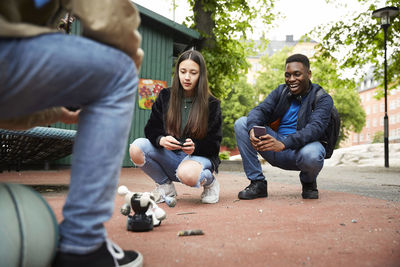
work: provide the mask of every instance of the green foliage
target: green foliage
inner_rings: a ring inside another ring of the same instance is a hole
[[[246,82],[246,78],[243,74],[239,79],[239,80],[228,94],[228,95],[221,100],[221,105],[223,120],[222,129],[223,127],[223,136],[222,145],[232,148],[236,147],[236,143],[234,131],[234,124],[237,119],[243,116],[247,116],[249,111],[256,105],[255,100],[256,100],[254,88]]]
[[[249,66],[248,62],[246,61],[247,55],[246,45],[236,41],[228,42],[224,45],[219,44],[213,49],[203,48],[202,53],[206,61],[208,73],[208,79],[210,88],[213,94],[220,98],[225,96],[238,80],[238,75],[241,73],[246,73]]]
[[[280,84],[285,83],[284,79],[285,61],[288,56],[292,53],[294,47],[285,47],[279,51],[275,53],[271,56],[265,55],[260,58],[260,64],[263,70],[259,71],[256,83],[257,93],[260,95],[266,96],[267,95]]]
[[[384,51],[384,31],[381,29],[379,20],[372,17],[372,12],[377,9],[382,7],[372,3],[367,10],[362,10],[358,15],[348,22],[339,21],[329,26],[327,31],[327,25],[322,25],[315,31],[322,39],[321,46],[325,48],[324,53],[321,55],[328,58],[332,55],[341,51],[348,51],[340,67],[344,69],[349,68],[357,69],[361,72],[363,67],[370,64],[374,66],[374,71],[375,79],[381,82],[380,88],[384,86],[384,69],[383,65]],[[387,42],[388,52],[391,48],[395,48],[393,53],[388,53],[388,89],[397,87],[400,83],[400,52],[398,45],[400,38],[400,16],[397,16],[391,23],[387,35]],[[386,6],[400,6],[400,0],[386,0]],[[371,1],[363,0],[358,1],[364,3]]]
[[[312,81],[323,87],[332,97],[339,114],[341,121],[341,127],[339,137],[339,141],[347,139],[348,135],[350,131],[356,132],[360,132],[365,124],[365,120],[366,114],[362,107],[358,92],[354,81],[349,79],[342,79],[338,71],[338,64],[336,59],[332,57],[324,57],[318,56],[325,51],[321,50],[313,59],[311,63],[312,77]]]
[[[384,131],[379,131],[375,132],[372,142],[373,143],[384,143]]]
[[[194,15],[186,19],[186,25],[197,30],[201,33],[204,39],[200,47],[207,63],[209,83],[213,94],[219,97],[223,97],[227,95],[232,87],[238,80],[240,74],[247,72],[249,65],[246,59],[249,53],[249,42],[240,42],[247,39],[247,33],[252,31],[251,23],[262,18],[263,23],[270,24],[275,17],[272,11],[274,4],[274,0],[256,0],[252,1],[240,0],[223,1],[221,0],[188,0],[194,11]]]
[[[230,156],[230,152],[228,151],[222,151],[224,152],[220,152],[219,155],[220,160],[229,160]]]

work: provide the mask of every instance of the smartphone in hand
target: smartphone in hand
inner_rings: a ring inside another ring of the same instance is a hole
[[[254,126],[253,129],[255,137],[260,138],[258,137],[262,136],[266,134],[266,128],[263,126]]]
[[[180,138],[176,140],[180,143],[178,145],[182,146],[180,147],[185,147],[184,144],[186,142],[186,138]]]

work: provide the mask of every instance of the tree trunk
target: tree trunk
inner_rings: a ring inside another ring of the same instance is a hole
[[[198,51],[204,48],[213,49],[216,43],[215,36],[213,30],[215,26],[215,23],[212,17],[213,15],[213,11],[204,11],[204,3],[207,3],[208,1],[215,2],[214,0],[195,0],[194,8],[194,12],[195,28],[201,33],[203,37],[199,44]]]

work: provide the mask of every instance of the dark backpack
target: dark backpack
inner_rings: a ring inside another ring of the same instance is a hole
[[[333,105],[331,112],[330,121],[328,126],[325,131],[325,135],[327,138],[327,140],[321,142],[324,146],[326,150],[326,154],[325,159],[327,159],[331,157],[335,148],[337,143],[340,130],[340,118],[337,110],[335,106]],[[319,88],[316,94],[314,102],[312,107],[313,111],[316,103],[323,94],[327,94],[327,93],[323,88]]]

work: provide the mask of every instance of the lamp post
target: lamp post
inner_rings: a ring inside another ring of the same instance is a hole
[[[399,11],[399,8],[390,6],[375,10],[372,14],[373,17],[380,18],[381,27],[384,31],[384,92],[385,104],[384,127],[384,145],[385,167],[389,167],[389,144],[388,135],[389,137],[388,128],[387,102],[387,47],[386,43],[387,37],[387,30],[390,25],[390,20],[398,15]]]

